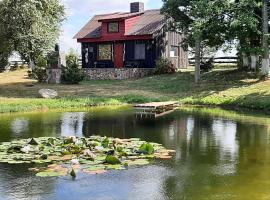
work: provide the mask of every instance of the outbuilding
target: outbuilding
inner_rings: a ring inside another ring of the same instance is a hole
[[[78,42],[82,44],[82,66],[88,75],[90,79],[119,79],[136,78],[152,74],[156,66],[156,60],[162,57],[170,59],[177,68],[186,68],[188,65],[188,54],[181,46],[183,36],[176,32],[171,32],[166,30],[167,19],[161,14],[160,10],[144,10],[144,4],[140,2],[135,2],[130,4],[130,12],[120,12],[94,16],[75,36]]]

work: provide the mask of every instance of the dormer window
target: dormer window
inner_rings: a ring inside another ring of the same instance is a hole
[[[119,23],[117,22],[109,22],[108,25],[108,32],[111,33],[118,33],[119,31]]]

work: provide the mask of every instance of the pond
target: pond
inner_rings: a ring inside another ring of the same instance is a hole
[[[270,118],[263,115],[255,115],[251,113],[240,113],[218,109],[196,108],[182,108],[168,115],[155,119],[141,119],[136,117],[130,108],[121,108],[117,107],[109,108],[104,107],[71,112],[53,112],[0,115],[0,142],[9,141],[16,138],[25,138],[45,136],[72,136],[85,137],[93,135],[98,135],[122,138],[131,138],[136,137],[147,141],[161,143],[167,148],[177,150],[174,159],[167,161],[158,161],[151,165],[138,167],[121,171],[111,171],[105,174],[95,175],[80,174],[74,181],[70,177],[46,178],[37,177],[29,171],[27,165],[14,165],[0,164],[0,200],[15,199],[60,199],[71,200],[75,199],[86,200],[140,200],[145,199],[154,200],[173,199],[177,200],[188,199],[194,200],[237,199],[249,200],[270,199]]]

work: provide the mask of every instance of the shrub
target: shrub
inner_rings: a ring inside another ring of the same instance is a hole
[[[0,54],[0,72],[1,72],[5,71],[7,66],[9,63],[8,62],[8,58],[4,57],[3,58]]]
[[[165,58],[160,58],[162,59],[157,60],[156,64],[156,68],[155,73],[156,75],[167,74],[171,74],[176,73],[177,69],[174,65],[169,59]]]
[[[78,63],[78,56],[75,52],[75,51],[71,49],[68,54],[67,56],[66,54],[66,62],[67,66],[70,66],[76,63]]]
[[[201,61],[201,65],[200,68],[202,72],[207,72],[211,71],[214,67],[214,58],[213,57],[205,61]]]
[[[47,78],[48,80],[47,67],[47,61],[45,57],[41,56],[40,55],[37,59],[35,68],[31,70],[28,71],[28,74],[29,78],[35,79],[39,82],[41,83],[46,82]]]
[[[13,66],[11,66],[10,70],[13,71],[15,71],[19,69],[19,65],[18,62],[15,62]]]
[[[79,67],[77,54],[71,53],[70,54],[66,56],[67,67],[63,69],[62,74],[62,80],[64,83],[71,84],[77,84],[83,80],[85,76],[85,75],[81,70]]]

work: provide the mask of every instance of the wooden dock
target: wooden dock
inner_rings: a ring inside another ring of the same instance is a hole
[[[143,118],[148,118],[159,117],[168,114],[172,112],[177,108],[179,107],[179,103],[175,101],[170,101],[166,102],[156,102],[141,104],[134,105],[134,107],[136,110],[136,115]]]

